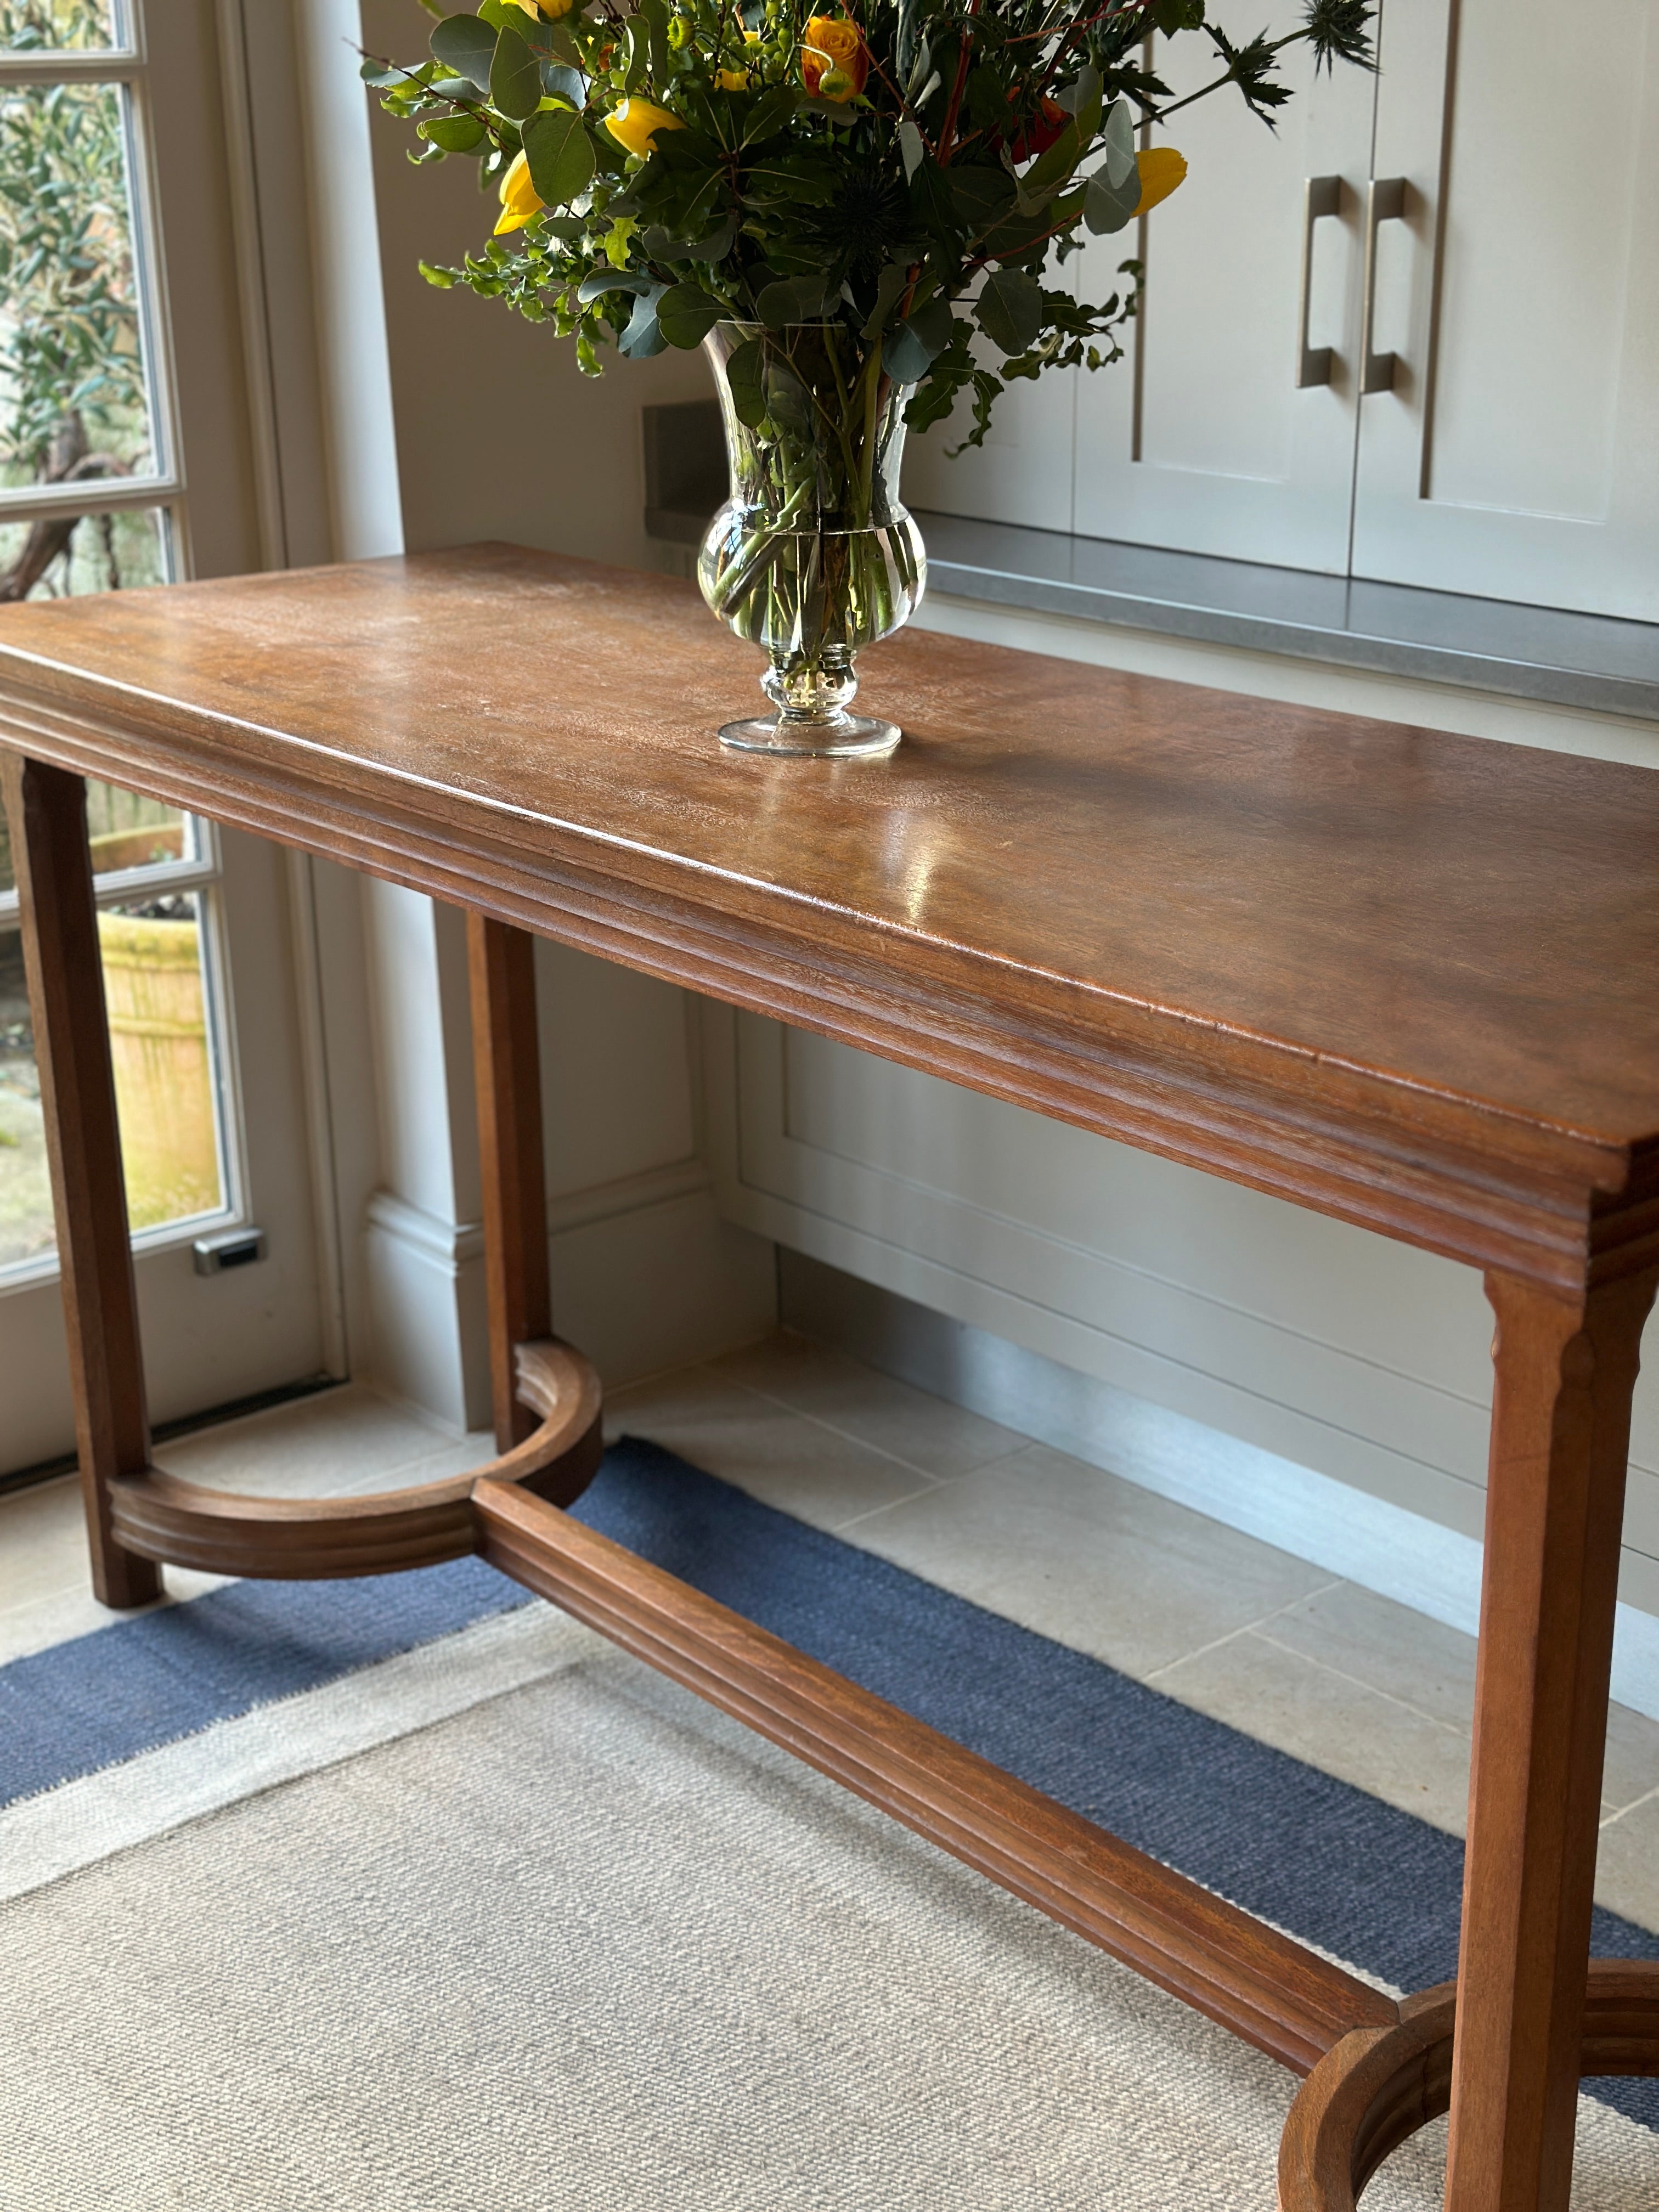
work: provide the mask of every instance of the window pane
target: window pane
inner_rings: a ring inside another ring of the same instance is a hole
[[[203,962],[199,899],[188,894],[99,915],[112,1051],[131,1224],[137,1231],[217,1211],[223,1206],[216,1076]],[[51,1253],[55,1239],[32,1030],[26,994],[20,932],[0,932],[0,1269]]]
[[[162,803],[94,781],[88,784],[88,813],[94,869],[97,876],[196,857],[193,819]]]
[[[21,51],[81,50],[103,48],[125,42],[118,24],[113,21],[113,0],[0,0],[0,48]]]
[[[208,1019],[199,899],[185,894],[100,913],[99,927],[131,1227],[138,1230],[220,1209],[223,1203],[212,1041]]]
[[[117,86],[89,84],[0,86],[0,485],[95,480],[154,472],[154,441],[137,293],[129,199],[124,92]],[[4,596],[26,597],[27,588],[11,588]]]
[[[0,520],[0,600],[76,596],[171,581],[167,520],[165,510],[146,508],[98,516],[56,515],[34,521]]]
[[[142,797],[100,781],[88,782],[88,814],[94,873],[101,876],[135,867],[198,860],[202,851],[197,819],[157,800]],[[15,889],[15,878],[5,817],[0,811],[0,895]]]

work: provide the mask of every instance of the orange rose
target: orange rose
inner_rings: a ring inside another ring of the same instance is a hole
[[[815,15],[805,25],[801,53],[802,80],[809,94],[843,104],[861,93],[869,73],[869,55],[856,25],[844,19]]]

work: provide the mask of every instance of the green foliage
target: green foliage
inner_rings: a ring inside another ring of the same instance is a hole
[[[101,447],[106,465],[128,466],[148,449],[148,410],[131,249],[120,94],[113,87],[70,83],[12,87],[0,104],[0,458],[31,476],[89,470],[86,446]],[[100,0],[0,0],[0,44],[10,49],[106,43],[107,22]]]
[[[422,162],[456,155],[481,159],[484,186],[500,186],[522,149],[539,208],[455,269],[422,268],[432,283],[465,285],[575,339],[581,368],[596,374],[607,341],[632,358],[697,343],[721,317],[771,331],[823,319],[845,330],[861,364],[881,359],[880,386],[915,384],[907,419],[923,427],[969,398],[978,444],[1007,379],[1119,358],[1118,332],[1135,312],[1138,263],[1121,264],[1126,286],[1097,307],[1043,278],[1092,232],[1110,234],[1133,222],[1142,196],[1134,138],[1195,99],[1230,88],[1269,125],[1289,94],[1278,72],[1285,47],[1310,41],[1320,64],[1370,62],[1370,0],[1307,0],[1304,24],[1285,37],[1234,39],[1210,14],[1216,0],[874,0],[806,39],[811,1],[650,0],[577,0],[556,19],[533,15],[514,0],[483,0],[476,14],[448,15],[431,33],[430,58],[402,68],[371,58],[363,68],[388,111],[416,125]],[[1145,64],[1151,32],[1207,40],[1221,73],[1180,102]],[[672,119],[645,140],[617,109],[644,100]],[[774,404],[738,373],[745,404]]]

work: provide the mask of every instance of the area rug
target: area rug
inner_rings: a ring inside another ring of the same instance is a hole
[[[1275,2143],[1295,2083],[1272,2063],[476,1561],[362,1584],[236,1584],[0,1668],[0,2207],[6,2212],[1273,2212]],[[1454,1839],[1115,1673],[768,1508],[646,1443],[624,1443],[577,1510],[586,1520],[1220,1892],[1390,1988],[1442,1979],[1454,1962],[1461,1851]],[[1600,2082],[1581,2101],[1576,2205],[1596,2212],[1659,2212],[1659,2103],[1653,2083]],[[1433,2212],[1444,2127],[1398,2153],[1366,2194],[1367,2212]],[[1598,1914],[1596,1950],[1659,1957],[1655,1934]]]

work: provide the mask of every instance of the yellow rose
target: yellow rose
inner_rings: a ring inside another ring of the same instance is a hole
[[[746,89],[749,82],[748,70],[722,69],[716,71],[716,82],[720,88],[732,92],[739,92]],[[759,30],[750,28],[744,31],[745,43],[760,44],[763,36]]]
[[[684,127],[680,119],[659,106],[636,96],[625,100],[604,120],[612,137],[629,153],[643,156],[651,150],[654,136],[658,131]]]
[[[539,0],[539,6],[537,0],[513,0],[513,4],[517,4],[533,20],[542,17],[556,19],[568,14],[575,0]]]
[[[1142,191],[1135,216],[1142,216],[1168,197],[1181,185],[1188,172],[1185,158],[1173,148],[1159,147],[1139,152],[1136,158]]]
[[[521,229],[544,205],[531,180],[526,156],[521,150],[514,159],[502,177],[499,193],[503,213],[495,228],[495,234],[500,235]]]
[[[816,15],[807,21],[803,37],[801,66],[803,81],[808,93],[843,104],[862,91],[868,73],[869,56],[856,25],[843,19]]]

